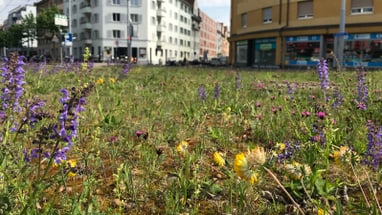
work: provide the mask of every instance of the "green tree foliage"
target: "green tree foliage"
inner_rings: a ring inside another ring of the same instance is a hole
[[[41,13],[38,14],[37,19],[37,35],[39,39],[46,39],[50,40],[53,38],[54,34],[59,32],[59,27],[55,25],[54,20],[55,14],[60,14],[61,12],[56,6],[45,9],[43,9]]]

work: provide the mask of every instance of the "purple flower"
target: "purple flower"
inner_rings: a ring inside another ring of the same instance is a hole
[[[321,89],[325,90],[329,88],[329,71],[328,66],[326,60],[323,59],[319,61],[317,69],[320,82],[321,88]]]
[[[198,89],[198,94],[201,100],[205,101],[207,96],[206,93],[205,89],[201,84]]]
[[[219,98],[220,94],[220,87],[218,83],[215,84],[214,93],[214,98],[217,99]]]
[[[367,138],[368,142],[364,162],[369,165],[376,169],[382,164],[382,126],[376,126],[372,123],[369,123],[368,126],[369,133],[368,131]]]
[[[126,63],[125,68],[124,66],[123,74],[127,74],[130,70],[130,63]]]
[[[357,101],[358,103],[357,108],[360,109],[366,110],[367,109],[368,93],[368,87],[366,81],[366,73],[363,68],[364,67],[360,67],[358,70],[357,77],[358,82],[357,87],[357,93],[358,93],[357,97]]]
[[[236,88],[238,89],[242,87],[241,78],[240,73],[238,72],[236,72],[235,80],[236,82]]]

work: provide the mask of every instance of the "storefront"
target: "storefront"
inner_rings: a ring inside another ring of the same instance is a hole
[[[248,41],[239,41],[237,42],[236,43],[236,63],[240,65],[247,65],[248,59]]]
[[[372,33],[368,34],[351,34],[345,35],[344,60],[344,64],[348,67],[360,66],[369,67],[382,67],[382,33]]]
[[[286,44],[285,61],[285,65],[290,66],[316,66],[319,60],[321,55],[320,51],[322,46],[321,37],[320,35],[314,35],[310,36],[298,36],[286,37]]]
[[[276,55],[276,39],[274,38],[267,38],[263,39],[256,39],[254,45],[254,53],[253,66],[261,68],[262,67],[268,67],[275,66],[276,62],[275,63]]]

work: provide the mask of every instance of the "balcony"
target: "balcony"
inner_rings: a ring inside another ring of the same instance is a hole
[[[87,14],[92,13],[92,9],[90,3],[84,2],[83,1],[80,5],[80,11],[83,13]]]
[[[164,3],[166,1],[162,0],[157,0],[157,2]]]
[[[157,25],[157,32],[161,32],[165,31],[166,26],[164,25],[159,25],[161,24]]]
[[[161,8],[158,8],[157,11],[157,16],[160,17],[164,17],[166,12],[165,9]]]
[[[86,44],[92,44],[92,40],[90,39],[85,39],[84,42]]]
[[[81,28],[86,29],[92,29],[92,24],[89,22],[81,22]]]

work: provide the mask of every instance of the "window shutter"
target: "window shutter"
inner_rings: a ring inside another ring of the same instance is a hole
[[[107,32],[107,38],[112,38],[113,36],[112,32],[113,31],[109,30]]]
[[[124,39],[126,36],[125,35],[125,31],[120,31],[120,35],[121,33],[120,37]]]
[[[369,7],[373,7],[373,0],[352,0],[351,3],[351,8],[360,8]]]
[[[299,2],[298,5],[298,16],[301,17],[312,16],[313,14],[313,1],[302,1],[304,2]]]
[[[263,11],[263,20],[272,20],[272,9],[271,7],[269,8],[264,8]]]

